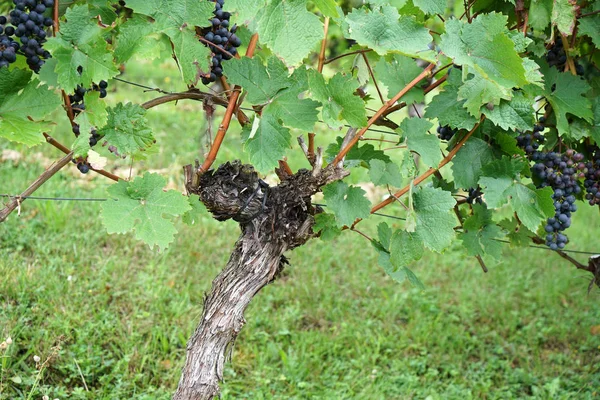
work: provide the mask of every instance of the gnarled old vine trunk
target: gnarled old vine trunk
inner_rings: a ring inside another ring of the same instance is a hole
[[[331,166],[323,170],[301,170],[275,187],[270,187],[261,181],[251,166],[235,162],[222,165],[217,170],[199,174],[189,166],[185,167],[187,190],[198,195],[216,219],[221,220],[233,219],[240,223],[241,232],[227,265],[213,282],[211,292],[205,297],[204,308],[200,322],[188,343],[186,361],[174,400],[198,400],[211,399],[219,394],[219,384],[223,376],[224,363],[231,353],[233,343],[245,323],[244,312],[252,299],[263,287],[274,280],[285,264],[284,252],[303,244],[312,237],[313,216],[317,211],[311,203],[311,196],[324,185],[348,175],[343,169]]]

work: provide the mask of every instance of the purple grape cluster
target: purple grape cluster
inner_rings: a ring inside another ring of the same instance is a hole
[[[575,196],[581,192],[578,180],[584,176],[585,166],[583,162],[584,155],[571,149],[563,153],[553,152],[534,152],[532,158],[535,163],[532,170],[538,181],[537,187],[551,187],[554,193],[552,197],[554,201],[555,216],[548,219],[545,228],[546,234],[546,245],[555,250],[564,248],[568,240],[567,236],[562,233],[571,225],[571,216],[577,209]]]
[[[449,126],[443,126],[439,125],[437,129],[438,137],[442,140],[446,141],[450,141],[454,135],[455,135],[458,130],[459,129],[453,129]]]
[[[544,143],[545,139],[543,135],[545,128],[543,124],[545,120],[542,116],[539,121],[534,127],[532,133],[520,132],[519,136],[516,138],[518,146],[523,149],[528,156],[531,156],[539,149],[540,145]]]
[[[565,70],[565,65],[567,61],[567,57],[562,40],[558,39],[554,43],[548,50],[546,54],[546,60],[549,66],[555,66],[558,70],[563,71]],[[585,71],[582,65],[575,61],[574,63],[577,75],[581,76],[584,75]]]
[[[10,13],[8,18],[4,16],[0,16],[0,68],[5,67],[15,62],[18,54],[25,56],[28,65],[31,70],[37,73],[45,62],[51,55],[47,50],[43,49],[43,45],[46,41],[46,29],[53,25],[53,19],[45,15],[54,5],[54,0],[13,0],[15,7]],[[20,43],[16,40],[19,39]]]
[[[469,188],[467,192],[468,192],[468,197],[467,195],[466,202],[469,204],[473,204],[475,203],[480,204],[484,203],[482,198],[483,192],[482,192],[480,187],[479,186],[475,188]]]
[[[600,148],[596,147],[590,151],[590,160],[585,164],[586,170],[585,169],[584,186],[586,193],[585,198],[588,200],[590,205],[600,205]]]
[[[210,74],[202,77],[202,83],[206,85],[217,80],[223,74],[222,61],[230,59],[237,54],[237,49],[241,44],[241,39],[235,35],[237,29],[237,25],[230,26],[230,20],[231,14],[223,10],[224,0],[215,0],[214,18],[210,21],[212,26],[204,33],[204,39],[213,44],[208,45],[213,54]],[[224,49],[227,53],[224,52],[220,49]]]

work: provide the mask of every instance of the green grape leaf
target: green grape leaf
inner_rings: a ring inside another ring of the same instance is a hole
[[[61,102],[60,96],[45,85],[40,85],[37,79],[31,82],[22,89],[26,77],[20,72],[13,72],[5,73],[1,71],[7,68],[0,68],[0,87],[13,82],[16,86],[0,94],[0,136],[12,141],[24,144],[30,147],[43,142],[44,138],[41,133],[50,129],[53,123],[45,118],[60,106]],[[19,94],[13,89],[22,90]]]
[[[458,100],[464,100],[464,106],[470,114],[476,117],[480,117],[481,113],[481,106],[485,104],[500,105],[501,99],[508,100],[511,98],[512,92],[511,88],[507,88],[500,85],[497,82],[486,79],[482,75],[475,71],[471,78],[465,81],[458,91]]]
[[[590,37],[596,48],[600,48],[600,14],[596,14],[594,15],[590,15],[583,18],[578,19],[578,34]],[[595,11],[590,9],[590,12]]]
[[[119,72],[107,47],[107,43],[103,36],[103,31],[91,16],[87,5],[79,5],[68,9],[66,13],[67,22],[61,24],[61,30],[57,37],[49,38],[44,47],[52,53],[54,61],[42,67],[42,76],[49,76],[51,67],[57,75],[56,81],[61,88],[68,92],[73,92],[79,84],[85,87],[90,87],[93,82],[97,82],[115,77]],[[81,74],[77,68],[81,66]]]
[[[473,204],[473,215],[466,219],[463,224],[464,231],[458,235],[467,251],[468,255],[475,256],[490,256],[499,261],[502,259],[502,243],[497,240],[504,238],[504,233],[502,229],[492,221],[492,211],[487,209],[485,205]]]
[[[521,92],[516,92],[511,101],[502,100],[499,105],[495,106],[492,110],[484,107],[483,112],[487,118],[495,124],[505,130],[530,130],[534,124],[533,105]]]
[[[477,119],[468,112],[464,107],[465,101],[458,101],[458,93],[459,87],[462,83],[460,75],[457,71],[453,71],[449,76],[447,80],[448,83],[444,86],[444,90],[437,94],[428,105],[424,117],[430,119],[437,118],[440,125],[444,126],[448,125],[452,128],[465,129],[471,129],[477,123]]]
[[[182,221],[186,224],[191,226],[205,218],[210,215],[205,206],[201,201],[198,195],[192,194],[188,198],[190,209],[182,215]]]
[[[151,146],[155,141],[152,131],[145,116],[146,112],[142,107],[130,103],[124,104],[120,102],[117,106],[109,108],[108,113],[107,124],[102,128],[98,130],[98,134],[102,136],[104,141],[108,142],[109,146],[114,146],[114,152],[123,156],[131,154],[139,150],[143,150]]]
[[[400,230],[396,230],[391,238],[390,245],[390,263],[396,268],[400,268],[405,267],[418,260],[424,255],[424,247],[423,240],[415,233]]]
[[[560,32],[566,36],[572,36],[576,21],[575,16],[575,7],[576,3],[568,0],[553,0],[553,7],[551,16],[553,25],[557,27]]]
[[[522,87],[528,83],[526,78],[522,60],[515,49],[515,44],[510,38],[506,27],[507,17],[501,14],[493,13],[479,15],[470,23],[452,18],[446,21],[446,32],[441,36],[442,40],[440,47],[445,54],[453,59],[456,64],[469,66],[475,69],[482,77],[507,88]]]
[[[382,245],[385,250],[389,252],[390,250],[391,239],[393,234],[392,230],[387,223],[383,222],[382,222],[378,224],[377,229],[378,234],[379,242]]]
[[[305,0],[295,0],[281,1],[271,0],[265,8],[261,10],[262,16],[258,23],[258,32],[262,42],[266,44],[271,50],[285,61],[289,66],[297,66],[313,50],[323,37],[323,26],[316,15],[307,11]]]
[[[293,91],[286,91],[274,99],[263,111],[263,116],[267,114],[273,115],[274,118],[281,120],[284,125],[293,128],[300,129],[306,131],[312,131],[316,122],[318,121],[318,108],[321,103],[308,99],[299,99],[297,94]]]
[[[257,32],[258,28],[258,22],[262,16],[262,13],[258,13],[257,10],[264,10],[267,5],[267,0],[227,0],[227,11],[232,10],[237,12],[237,15],[235,19],[239,25],[244,24],[253,32]]]
[[[439,188],[425,187],[421,187],[413,191],[413,200],[416,217],[416,234],[422,239],[425,246],[433,251],[440,252],[451,244],[455,236],[454,228],[457,222],[456,217],[451,211],[456,203],[450,192],[445,191]]]
[[[283,63],[275,57],[269,57],[266,68],[258,58],[243,57],[240,59],[233,59],[227,62],[224,66],[224,73],[227,75],[229,82],[241,86],[247,93],[247,99],[253,104],[263,104],[271,101],[277,93],[293,84],[293,81],[289,79],[287,69]]]
[[[209,26],[209,19],[213,17],[214,3],[209,1],[186,0],[173,2],[169,0],[130,0],[126,5],[137,13],[150,16],[155,20],[151,32],[165,34],[171,41],[184,81],[192,85],[197,83],[200,76],[208,71],[208,61],[211,54],[210,50],[196,38],[195,26]],[[141,28],[137,35],[143,35],[147,28]],[[125,56],[129,53],[124,50],[121,56]]]
[[[385,162],[381,160],[377,159],[371,159],[370,162],[369,175],[372,182],[376,185],[389,185],[393,186],[398,187],[402,185],[402,178],[399,167],[395,163],[391,162]]]
[[[544,86],[544,78],[540,71],[540,66],[534,61],[526,57],[522,57],[523,65],[525,69],[525,73],[526,79],[531,83],[529,84],[543,88]]]
[[[319,238],[325,241],[329,241],[334,239],[340,235],[342,231],[336,224],[335,215],[328,213],[320,213],[315,215],[315,223],[313,226],[313,232],[319,233]]]
[[[0,104],[4,102],[7,97],[17,93],[25,87],[30,80],[32,72],[21,69],[16,68],[12,69],[6,68],[0,68]]]
[[[509,220],[505,219],[498,224],[507,232],[507,236],[512,246],[523,247],[528,246],[531,242],[531,237],[535,236],[535,233],[531,231],[521,224],[515,217]]]
[[[456,155],[453,159],[452,170],[456,188],[463,188],[467,189],[476,187],[480,176],[482,167],[494,159],[492,147],[487,142],[475,137],[471,137]]]
[[[353,94],[358,85],[356,81],[339,73],[335,75],[326,83],[324,76],[313,70],[308,74],[309,87],[314,99],[321,102],[323,106],[322,112],[324,121],[331,127],[338,128],[343,125],[342,121],[346,120],[348,124],[354,127],[363,127],[366,123],[367,119],[364,100]]]
[[[117,201],[107,201],[102,204],[101,219],[109,234],[116,233],[123,234],[130,231],[135,230],[135,237],[153,248],[156,244],[161,252],[172,242],[177,231],[169,216],[176,216],[181,215],[192,208],[185,197],[181,193],[174,190],[162,191],[166,183],[166,179],[157,174],[145,173],[143,177],[139,177],[130,182],[122,180],[109,187],[108,192],[112,199]]]
[[[402,121],[398,129],[407,140],[407,145],[410,150],[419,154],[424,164],[429,167],[435,167],[438,165],[442,158],[440,146],[440,141],[437,136],[429,133],[428,130],[432,128],[433,124],[425,119],[416,117],[412,118],[407,118]]]
[[[447,6],[447,0],[414,0],[414,5],[421,9],[425,14],[433,15],[437,14],[444,15],[445,10]]]
[[[593,107],[594,121],[593,125],[591,129],[591,135],[597,145],[600,145],[600,97],[596,97],[593,101]]]
[[[147,17],[137,14],[135,14],[119,27],[119,31],[114,52],[115,58],[119,63],[123,63],[135,56],[142,51],[146,53],[151,49],[155,48],[160,43],[160,39],[154,34],[154,24],[149,22]]]
[[[523,161],[519,159],[512,159],[504,157],[485,165],[482,169],[482,175],[479,181],[485,195],[486,204],[491,208],[499,208],[508,203],[511,208],[526,227],[532,231],[536,231],[541,222],[554,215],[554,205],[551,197],[553,192],[551,188],[535,189],[520,182],[519,175],[523,165]]]
[[[529,23],[532,28],[538,31],[544,31],[549,24],[551,20],[552,11],[553,5],[553,0],[531,0],[529,11]]]
[[[282,126],[279,120],[270,114],[266,114],[261,118],[257,117],[254,123],[256,127],[250,134],[249,138],[245,144],[245,148],[249,153],[251,161],[255,168],[259,171],[264,172],[274,168],[278,165],[278,161],[283,158],[285,151],[291,146],[291,135],[289,129]]]
[[[388,97],[392,97],[398,93],[404,88],[423,71],[412,58],[397,54],[383,58],[381,58],[374,68],[375,75],[382,84],[387,87],[388,93]],[[408,104],[424,102],[424,91],[417,84],[400,99]]]
[[[414,16],[405,15],[400,16],[397,9],[391,6],[382,6],[370,11],[364,8],[354,10],[346,16],[345,21],[346,25],[344,35],[349,38],[355,40],[361,45],[371,48],[379,54],[384,55],[391,51],[429,61],[435,61],[435,54],[428,46],[432,39],[427,28],[417,22]]]
[[[108,115],[105,102],[100,99],[100,92],[96,91],[87,91],[84,97],[85,110],[81,111],[74,120],[80,127],[80,132],[85,134],[91,131],[92,127],[101,128],[106,124]]]
[[[590,100],[584,96],[590,89],[588,83],[578,77],[566,72],[560,72],[555,68],[547,68],[544,70],[545,84],[545,97],[549,101],[556,116],[557,121],[556,125],[559,135],[567,134],[569,130],[569,124],[567,114],[571,114],[592,123],[593,115]]]
[[[390,157],[381,150],[376,150],[374,146],[370,144],[365,144],[361,146],[353,146],[346,156],[344,162],[344,166],[347,168],[352,168],[358,166],[368,167],[368,166],[372,160],[377,159],[387,163],[391,162]],[[331,162],[339,152],[343,139],[342,137],[336,137],[336,143],[331,143],[328,147],[325,153],[327,162]]]
[[[324,15],[328,17],[338,18],[339,14],[336,8],[336,2],[333,0],[312,0],[322,13]]]
[[[344,182],[338,181],[323,187],[323,192],[328,208],[334,213],[337,224],[339,227],[352,225],[355,220],[359,218],[365,218],[369,216],[371,204],[365,196],[365,191],[359,187],[349,186]]]

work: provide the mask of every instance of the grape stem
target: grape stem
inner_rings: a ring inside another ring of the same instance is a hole
[[[199,168],[199,172],[205,172],[211,167],[215,160],[231,121],[232,116],[236,108],[236,104],[241,91],[241,87],[237,85],[234,88],[228,104],[226,112],[220,125],[214,141],[204,162]],[[246,54],[247,57],[252,57],[254,53],[258,40],[258,35],[254,34],[249,42]]]

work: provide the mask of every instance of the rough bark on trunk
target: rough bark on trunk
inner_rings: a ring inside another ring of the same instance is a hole
[[[219,395],[219,383],[223,377],[224,363],[231,354],[233,343],[245,323],[244,312],[252,299],[263,287],[274,280],[286,262],[284,252],[300,246],[312,237],[313,216],[318,210],[312,206],[310,199],[323,185],[348,175],[344,169],[332,166],[318,171],[301,170],[275,187],[270,187],[260,180],[251,166],[235,162],[222,165],[217,170],[199,174],[190,166],[185,167],[187,192],[197,194],[217,220],[233,219],[238,222],[242,231],[226,267],[214,280],[210,293],[206,296],[201,320],[188,344],[186,359],[174,400],[199,400],[212,399]]]

